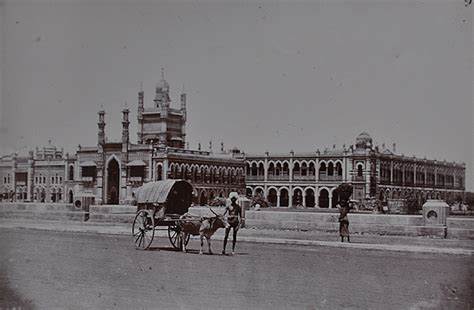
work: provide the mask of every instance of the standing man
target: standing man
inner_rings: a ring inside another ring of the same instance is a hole
[[[349,211],[350,207],[348,202],[344,201],[341,204],[339,220],[340,226],[339,230],[341,239],[341,242],[344,242],[344,237],[347,237],[347,241],[350,242],[350,236],[348,226],[349,228],[349,222],[347,214],[349,213]]]
[[[231,205],[227,206],[224,215],[228,212],[228,222],[230,227],[226,228],[222,254],[225,255],[225,251],[229,234],[231,227],[233,230],[233,234],[232,255],[236,254],[235,253],[235,248],[236,242],[237,232],[241,225],[242,220],[242,210],[240,206],[236,202],[238,198],[238,194],[236,192],[232,192],[228,195],[231,201]]]
[[[336,190],[340,200],[339,203],[341,207],[340,210],[339,222],[340,224],[339,231],[341,239],[341,242],[344,242],[344,237],[347,237],[347,241],[350,242],[349,229],[348,230],[349,225],[348,214],[351,207],[349,200],[353,192],[353,187],[347,183],[343,183],[338,186]]]

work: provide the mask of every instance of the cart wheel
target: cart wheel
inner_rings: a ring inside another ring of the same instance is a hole
[[[135,247],[139,249],[145,250],[149,248],[153,240],[154,236],[154,217],[146,210],[140,210],[136,215],[132,227],[132,231]]]
[[[168,226],[168,236],[171,243],[175,249],[182,249],[182,240],[180,232],[181,228],[177,225],[172,225]],[[189,241],[190,237],[189,233],[186,238],[185,243],[187,245]]]

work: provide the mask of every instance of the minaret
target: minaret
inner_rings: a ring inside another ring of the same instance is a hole
[[[105,124],[106,126],[105,119],[105,112],[102,107],[101,110],[97,113],[99,114],[98,131],[98,148],[100,153],[104,152],[103,151],[103,147],[105,143]]]
[[[164,68],[162,68],[162,79],[160,82],[159,86],[161,89],[161,117],[163,118],[167,118],[170,104],[169,95],[169,85],[164,78]]]
[[[138,127],[138,143],[141,144],[143,143],[143,122],[144,102],[144,93],[142,87],[142,83],[140,83],[140,90],[138,93],[138,109],[137,113]]]
[[[123,116],[122,123],[122,142],[121,165],[121,180],[120,203],[123,203],[123,201],[127,196],[127,167],[128,161],[129,155],[128,157],[129,137],[129,110],[126,103],[124,110],[123,108],[122,112]]]
[[[96,204],[101,205],[104,200],[103,194],[104,182],[104,177],[103,166],[105,159],[104,155],[105,135],[105,112],[101,106],[101,110],[98,112],[99,116],[99,120],[98,125],[99,129],[98,134],[98,147],[97,168],[96,172],[97,174],[96,185],[97,189],[96,196]],[[80,150],[80,145],[78,146],[79,150]]]
[[[184,148],[186,137],[186,119],[187,115],[186,106],[186,94],[184,91],[184,85],[183,87],[183,92],[181,95],[181,110],[182,114],[181,131],[181,135],[183,146]]]
[[[157,95],[156,106],[160,111],[160,121],[161,131],[159,135],[159,142],[158,140],[159,145],[165,146],[169,144],[167,143],[168,119],[168,115],[170,102],[169,95],[169,85],[164,78],[164,70],[162,67],[162,78],[159,82],[156,89]]]
[[[127,153],[128,151],[129,137],[129,123],[130,125],[129,118],[129,110],[126,106],[122,111],[123,115],[122,126],[122,153]]]
[[[186,122],[186,97],[187,97],[185,92],[184,91],[184,85],[183,87],[183,93],[181,95],[181,111],[183,114],[183,121]]]

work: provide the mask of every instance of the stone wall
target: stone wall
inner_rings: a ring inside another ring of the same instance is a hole
[[[414,236],[430,236],[442,238],[474,239],[474,217],[447,217],[447,226],[424,226],[422,215],[403,215],[365,214],[349,213],[350,229],[351,234],[368,234]],[[135,216],[137,207],[125,205],[91,205],[88,214],[70,204],[46,203],[0,203],[0,218],[36,219],[55,220],[66,220],[83,221],[88,218],[90,222],[124,223],[131,224]],[[337,233],[339,229],[338,213],[327,213],[287,211],[258,211],[246,210],[245,215],[245,227],[251,229],[280,229],[302,231],[317,231]],[[188,212],[201,216],[213,216],[208,207],[191,207]],[[225,209],[221,207],[211,207],[217,213],[223,213]]]

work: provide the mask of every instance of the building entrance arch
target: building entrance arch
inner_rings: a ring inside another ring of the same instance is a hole
[[[277,193],[276,189],[272,188],[270,188],[268,192],[268,196],[267,199],[271,206],[276,206],[277,204]]]
[[[280,206],[284,207],[288,207],[289,205],[289,199],[288,190],[285,188],[284,188],[280,190]]]
[[[68,201],[69,203],[73,203],[73,191],[71,190],[69,190]]]
[[[118,204],[119,202],[120,177],[120,171],[119,164],[115,158],[112,158],[109,162],[107,166],[107,204]]]
[[[308,207],[315,207],[315,200],[314,191],[312,189],[308,188],[306,191],[305,200],[305,206]]]
[[[324,189],[321,189],[319,193],[319,207],[324,208],[328,208],[329,206],[329,194],[328,190]]]
[[[293,201],[293,206],[301,206],[303,202],[302,191],[298,188],[296,188],[293,192],[293,196],[292,203]]]

